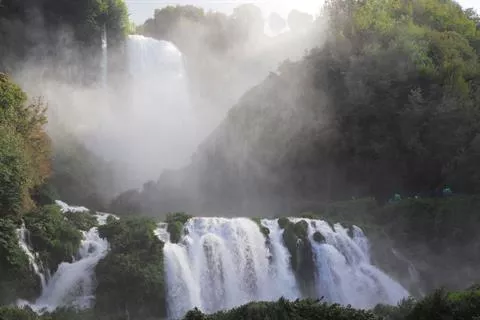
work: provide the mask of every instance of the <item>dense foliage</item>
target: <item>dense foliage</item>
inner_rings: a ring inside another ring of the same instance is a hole
[[[184,226],[187,221],[192,217],[184,213],[169,213],[171,214],[167,214],[166,220],[167,226],[167,231],[169,232],[170,236],[170,241],[173,243],[178,243],[181,239],[181,238],[184,234]]]
[[[129,25],[127,8],[123,0],[74,1],[64,0],[26,0],[22,1],[8,0],[3,0],[0,7],[0,28],[2,32],[0,36],[0,70],[12,71],[23,63],[30,59],[35,61],[52,59],[49,62],[55,62],[55,70],[50,65],[50,74],[54,74],[58,77],[64,72],[63,68],[70,70],[76,67],[75,79],[67,79],[73,81],[92,81],[92,73],[99,62],[96,57],[101,47],[101,38],[104,27],[106,28],[109,44],[114,46],[124,39]]]
[[[96,270],[97,283],[95,311],[98,316],[103,316],[109,319],[143,319],[162,318],[166,314],[163,260],[163,244],[155,235],[156,224],[153,220],[145,219],[124,219],[112,221],[98,228],[101,236],[108,239],[111,249],[107,256],[97,265]]]
[[[396,306],[379,305],[370,311],[354,309],[348,306],[343,306],[312,300],[299,300],[292,302],[282,299],[275,302],[254,302],[229,310],[209,315],[203,313],[196,308],[185,315],[184,320],[257,320],[269,319],[280,320],[294,319],[299,320],[330,319],[335,320],[403,320],[442,319],[477,319],[480,315],[480,293],[476,287],[468,290],[453,292],[447,292],[443,290],[439,290],[428,296],[418,301],[410,298],[402,301]],[[93,314],[91,310],[82,311],[66,309],[62,309],[40,316],[28,309],[21,309],[9,307],[0,307],[0,319],[5,320],[88,320],[98,319],[102,320],[111,319],[136,319],[136,317],[101,317]],[[153,320],[162,318],[157,316],[148,318]]]
[[[39,258],[45,267],[52,272],[56,270],[59,264],[64,261],[71,262],[77,253],[82,237],[80,230],[76,227],[80,224],[77,218],[73,223],[69,221],[68,216],[75,214],[79,215],[82,213],[62,213],[57,205],[50,205],[35,210],[24,216],[25,224],[30,233],[30,239],[33,249],[39,254]]]
[[[31,191],[42,183],[49,173],[50,167],[50,153],[49,140],[44,130],[45,118],[45,107],[41,101],[37,101],[31,104],[28,103],[26,94],[5,75],[0,73],[0,215],[19,214],[33,207],[33,203],[30,196]]]
[[[190,311],[184,318],[186,320],[235,320],[247,319],[251,320],[274,319],[282,320],[293,319],[323,319],[328,320],[343,319],[372,320],[376,319],[373,313],[366,311],[353,309],[349,307],[344,307],[337,305],[333,305],[312,300],[308,300],[292,302],[282,299],[277,302],[255,302],[231,310],[210,315],[205,315],[197,310]]]

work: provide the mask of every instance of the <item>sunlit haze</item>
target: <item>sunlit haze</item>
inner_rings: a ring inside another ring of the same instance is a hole
[[[172,1],[164,1],[158,0],[154,1],[150,0],[126,0],[130,11],[132,21],[138,24],[142,23],[148,18],[152,16],[155,9],[171,5],[188,5],[192,4],[203,7],[207,10],[221,11],[227,13],[229,13],[238,5],[246,3],[254,3],[262,8],[264,15],[267,15],[271,12],[276,12],[286,17],[291,10],[294,9],[315,14],[319,11],[321,1],[309,0],[299,0],[295,1],[289,0],[252,1],[239,0],[225,1],[205,1],[207,0],[197,1],[182,0]]]

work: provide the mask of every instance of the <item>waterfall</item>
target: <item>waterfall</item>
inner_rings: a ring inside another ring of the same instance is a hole
[[[360,228],[354,226],[352,239],[348,234],[347,230],[339,224],[335,224],[332,229],[326,221],[303,219],[308,222],[309,237],[314,249],[316,264],[318,268],[316,284],[318,296],[325,296],[332,302],[351,305],[358,308],[370,308],[380,303],[387,304],[396,304],[403,298],[409,295],[406,289],[379,269],[371,264],[368,240]],[[325,239],[325,243],[317,243],[313,238],[315,232],[320,232]]]
[[[28,231],[26,228],[24,223],[22,223],[21,228],[17,229],[17,234],[19,241],[19,246],[22,250],[27,256],[29,260],[31,266],[33,270],[40,280],[42,289],[46,287],[46,282],[45,277],[41,270],[40,266],[37,263],[37,258],[31,249],[29,245],[29,240]]]
[[[95,227],[86,232],[82,232],[83,236],[76,260],[70,263],[66,262],[61,263],[55,273],[47,283],[42,282],[42,294],[33,304],[25,301],[19,301],[18,305],[23,306],[27,305],[39,313],[47,311],[52,311],[60,307],[69,307],[86,308],[91,307],[94,300],[94,291],[95,287],[94,278],[94,270],[99,261],[106,256],[108,249],[108,244],[107,240],[100,238],[97,228]],[[88,211],[85,207],[74,207],[60,201],[55,201],[64,214],[73,214]],[[105,224],[109,214],[103,213],[95,214],[99,225]],[[32,265],[35,265],[35,259],[31,259]],[[34,257],[33,254],[28,257]]]
[[[123,189],[141,186],[146,181],[157,178],[164,169],[177,169],[187,164],[196,147],[203,137],[198,134],[197,116],[190,103],[183,55],[172,43],[138,35],[130,35],[126,42],[125,54],[128,75],[120,80],[109,97],[111,110],[100,116],[100,125],[88,137],[89,144],[95,152],[104,156],[106,160],[120,162],[125,169],[122,177]]]
[[[96,228],[93,228],[87,232],[84,232],[84,236],[78,253],[79,259],[71,263],[65,262],[61,263],[52,278],[42,292],[42,295],[30,306],[33,310],[40,311],[53,311],[59,307],[70,306],[81,308],[86,308],[91,307],[94,299],[94,269],[97,264],[106,254],[108,250],[108,242],[100,238]]]
[[[107,34],[107,30],[105,25],[104,25],[102,33],[101,43],[102,53],[101,67],[102,75],[102,85],[106,88],[107,88],[108,82],[108,49]]]
[[[283,297],[290,299],[302,298],[295,275],[290,265],[290,254],[283,242],[283,231],[276,220],[263,219],[260,224],[270,230],[267,239],[262,233],[258,225],[250,219],[240,218],[193,218],[186,223],[184,237],[179,244],[170,243],[164,224],[157,231],[157,235],[166,241],[164,249],[164,259],[166,274],[168,314],[171,319],[181,318],[187,311],[195,307],[208,313],[238,306],[251,301],[273,301]],[[324,221],[318,220],[302,219],[308,223],[308,237],[314,253],[315,275],[315,286],[318,297],[324,297],[327,301],[351,305],[358,308],[370,308],[379,303],[395,304],[409,294],[403,287],[379,269],[371,264],[368,240],[360,228],[353,226],[351,235],[338,223],[332,227]],[[315,232],[320,232],[326,241],[319,243],[314,240]],[[300,219],[289,219],[295,223]]]

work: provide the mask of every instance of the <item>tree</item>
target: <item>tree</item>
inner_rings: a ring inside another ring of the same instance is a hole
[[[45,120],[45,106],[39,101],[28,105],[26,94],[5,75],[0,74],[0,184],[0,215],[11,214],[19,214],[32,207],[33,203],[29,193],[37,186],[41,185],[50,172],[50,141],[44,129]]]

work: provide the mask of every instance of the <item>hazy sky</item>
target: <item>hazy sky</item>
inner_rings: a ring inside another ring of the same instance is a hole
[[[266,15],[273,11],[285,16],[293,9],[314,13],[318,12],[318,10],[322,1],[318,0],[237,0],[221,0],[173,0],[169,1],[165,0],[126,0],[130,11],[131,17],[136,24],[141,24],[148,18],[153,16],[153,12],[156,8],[160,8],[169,5],[174,5],[178,4],[182,5],[191,4],[203,7],[208,10],[216,10],[230,13],[233,8],[243,3],[255,3],[261,7]],[[480,11],[480,0],[458,0],[459,3],[465,7],[473,7]]]

